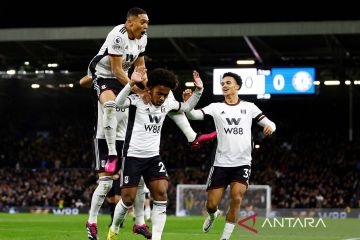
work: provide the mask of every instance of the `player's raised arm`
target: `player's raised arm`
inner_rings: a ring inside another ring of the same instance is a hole
[[[118,95],[115,100],[117,106],[122,107],[120,108],[125,108],[129,107],[131,103],[129,98],[127,98],[132,89],[133,86],[138,82],[142,82],[144,74],[146,74],[146,69],[142,67],[136,67],[134,71],[131,76],[131,79],[128,84],[127,83],[123,89],[122,89]]]
[[[179,110],[181,111],[188,112],[192,110],[196,105],[200,99],[201,96],[204,88],[203,85],[203,83],[197,71],[193,71],[193,80],[196,87],[195,91],[193,92],[187,101],[186,101],[182,103]]]

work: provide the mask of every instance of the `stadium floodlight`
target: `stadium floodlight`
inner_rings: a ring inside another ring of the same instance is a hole
[[[207,198],[206,185],[190,184],[177,184],[176,207],[176,216],[186,216],[203,215],[205,208],[205,203]],[[271,208],[271,187],[268,185],[249,185],[249,187],[242,202],[241,209],[242,211],[253,212],[257,213],[260,216],[270,216]],[[223,195],[222,199],[219,205],[219,209],[225,212],[228,210],[230,202],[230,192],[228,187]]]
[[[188,87],[194,87],[195,86],[194,82],[185,82],[185,86]]]
[[[5,72],[9,75],[15,75],[16,74],[16,70],[12,69],[8,70]]]
[[[314,85],[320,85],[320,81],[314,81]]]
[[[251,65],[255,64],[255,61],[253,60],[238,60],[235,62],[239,65]]]
[[[338,80],[328,80],[324,81],[324,84],[327,86],[331,86],[340,85],[340,81]]]
[[[58,67],[58,63],[48,63],[47,66],[50,67],[54,68]]]
[[[351,81],[350,80],[346,80],[345,83],[345,85],[351,85]]]

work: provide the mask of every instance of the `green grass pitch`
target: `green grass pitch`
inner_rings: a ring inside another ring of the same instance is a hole
[[[74,240],[87,239],[85,224],[88,215],[45,215],[23,214],[10,214],[0,213],[0,240]],[[261,227],[265,219],[258,217],[254,228],[258,230],[257,234],[253,233],[242,227],[236,226],[231,238],[231,240],[235,240],[239,239],[244,240],[256,239],[265,240],[273,239],[280,240],[303,240],[307,239],[340,240],[348,239],[355,240],[360,240],[360,219],[323,219],[327,227],[309,228],[302,228],[299,226],[292,228],[287,227],[281,228],[270,228],[269,226]],[[182,217],[168,216],[162,240],[219,240],[224,224],[224,217],[222,216],[217,219],[213,227],[209,233],[202,233],[201,229],[204,217]],[[119,240],[128,239],[136,240],[145,238],[136,235],[131,232],[131,228],[133,224],[132,218],[128,218],[125,225],[118,237]],[[106,238],[110,217],[107,215],[99,215],[99,240],[105,240]],[[247,226],[252,222],[246,222]]]

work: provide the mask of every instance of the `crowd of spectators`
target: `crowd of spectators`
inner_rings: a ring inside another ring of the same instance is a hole
[[[89,207],[91,195],[98,179],[94,170],[94,158],[92,144],[94,118],[83,106],[92,105],[85,101],[77,104],[82,106],[74,105],[77,101],[65,102],[69,112],[61,112],[63,108],[54,99],[50,109],[45,102],[39,107],[40,102],[33,103],[37,110],[35,114],[33,108],[20,112],[13,112],[9,109],[2,109],[9,115],[2,115],[0,133],[0,210],[16,206],[60,207],[59,205],[66,207],[80,206]],[[254,126],[254,142],[259,146],[253,150],[253,162],[250,183],[270,185],[272,189],[272,203],[274,208],[314,208],[318,207],[331,208],[360,208],[360,150],[359,139],[355,137],[353,142],[349,142],[346,136],[347,129],[341,121],[336,127],[331,120],[314,125],[313,118],[298,116],[295,110],[290,114],[286,111],[302,107],[293,104],[292,108],[285,110],[283,105],[270,109],[269,105],[260,106],[278,126],[274,137],[264,138],[259,127]],[[161,154],[170,176],[169,194],[169,211],[174,211],[176,203],[176,184],[205,184],[212,158],[215,141],[207,144],[199,151],[192,151],[184,136],[172,121],[166,120],[162,133]],[[215,130],[211,121],[190,122],[196,131],[209,132]],[[338,113],[343,108],[332,105],[322,114],[327,116],[335,108]],[[316,119],[323,116],[314,109],[307,116],[316,115]],[[328,106],[321,101],[320,106]],[[334,126],[337,131],[330,131]]]

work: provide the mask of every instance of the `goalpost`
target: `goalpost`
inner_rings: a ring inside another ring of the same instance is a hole
[[[205,212],[205,203],[207,198],[206,185],[190,184],[177,184],[176,207],[176,216],[188,216],[203,215]],[[269,216],[271,209],[271,187],[268,185],[249,185],[249,187],[245,194],[244,198],[241,205],[241,215],[250,215],[249,213],[256,213],[260,216]],[[224,193],[221,200],[219,204],[219,209],[225,213],[227,212],[229,205],[230,201],[229,194],[229,186]]]

